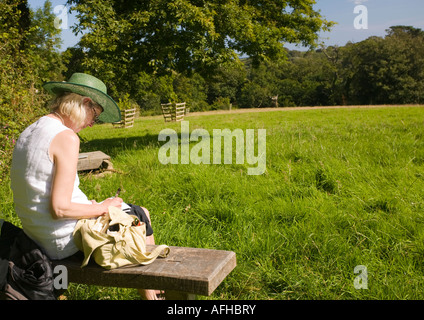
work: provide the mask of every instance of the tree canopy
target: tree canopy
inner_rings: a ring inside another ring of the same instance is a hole
[[[314,0],[264,0],[258,1],[236,0],[148,0],[138,1],[110,0],[67,0],[72,9],[77,12],[80,23],[73,28],[75,33],[84,33],[79,44],[84,53],[82,64],[90,71],[107,74],[116,80],[126,77],[129,69],[133,73],[143,72],[158,74],[166,73],[172,70],[182,73],[195,71],[202,74],[212,71],[216,68],[238,60],[238,55],[247,55],[255,62],[281,59],[285,54],[284,43],[299,43],[309,46],[317,45],[318,31],[329,30],[332,24],[313,9]]]
[[[61,80],[64,67],[61,56],[58,50],[60,46],[60,30],[55,29],[53,24],[54,18],[50,1],[46,1],[43,7],[35,11],[29,8],[26,0],[1,0],[0,5],[0,127],[0,143],[1,147],[0,158],[0,182],[7,173],[14,142],[21,130],[38,116],[44,113],[45,96],[38,91],[42,82],[53,78]]]

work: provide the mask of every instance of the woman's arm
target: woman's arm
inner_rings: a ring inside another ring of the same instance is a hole
[[[108,207],[113,206],[120,207],[122,202],[122,198],[111,198],[107,199],[100,204],[96,203],[91,204],[81,204],[71,202],[73,189],[76,176],[80,142],[78,136],[71,130],[65,130],[57,135],[53,140],[49,148],[49,155],[54,164],[54,170],[51,194],[52,217],[56,219],[77,219],[97,217],[108,212]]]

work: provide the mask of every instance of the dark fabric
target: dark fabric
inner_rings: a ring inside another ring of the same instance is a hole
[[[1,269],[0,280],[4,281],[0,290],[4,291],[7,299],[14,300],[55,300],[54,282],[53,273],[51,262],[38,245],[25,234],[22,229],[18,228],[7,222],[4,222],[0,239],[1,265]],[[7,260],[7,269],[5,273],[4,264]],[[8,245],[9,250],[5,249]]]
[[[146,236],[149,236],[153,234],[153,230],[151,226],[150,222],[146,214],[143,209],[139,206],[138,205],[128,204],[131,208],[132,209],[128,212],[127,213],[132,215],[136,215],[140,221],[143,221],[146,225]]]
[[[9,257],[11,248],[16,238],[23,230],[6,221],[2,225],[0,236],[0,291],[4,291],[7,281],[7,277],[9,265]]]

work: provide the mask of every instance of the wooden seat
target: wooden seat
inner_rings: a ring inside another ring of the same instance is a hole
[[[90,170],[98,169],[102,165],[105,160],[110,160],[110,156],[107,155],[101,151],[93,151],[95,152],[80,153],[79,156],[77,167],[78,172],[79,171]]]
[[[81,260],[78,260],[73,257],[58,261],[53,261],[53,265],[62,265],[66,267],[68,274],[68,281],[76,283],[103,286],[145,289],[154,289],[165,290],[166,299],[176,299],[181,300],[190,299],[194,299],[196,295],[200,295],[209,296],[236,266],[236,254],[231,251],[192,248],[184,247],[171,247],[170,253],[167,258],[158,258],[151,264],[144,266],[128,266],[110,270],[106,270],[91,261],[86,267],[81,268]]]

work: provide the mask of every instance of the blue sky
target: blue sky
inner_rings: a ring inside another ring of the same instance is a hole
[[[333,27],[331,32],[320,33],[320,40],[327,45],[335,45],[344,46],[348,41],[355,42],[359,42],[371,36],[383,36],[386,34],[385,30],[394,25],[408,25],[424,30],[424,0],[316,0],[315,9],[320,10],[322,15],[328,20],[337,22],[337,25]],[[355,18],[359,19],[359,15],[364,11],[354,14],[354,8],[359,5],[365,6],[367,10],[368,25],[368,29],[359,29],[355,28],[354,23]],[[62,39],[63,41],[62,50],[74,45],[78,42],[78,37],[74,36],[69,28],[62,30]],[[33,9],[40,7],[44,4],[44,0],[28,0],[29,5]],[[68,14],[68,26],[73,25],[76,21],[74,14]],[[66,0],[51,0],[53,7],[60,5],[65,5]],[[303,49],[290,45],[285,45],[291,49]],[[62,12],[57,12],[58,16]]]

